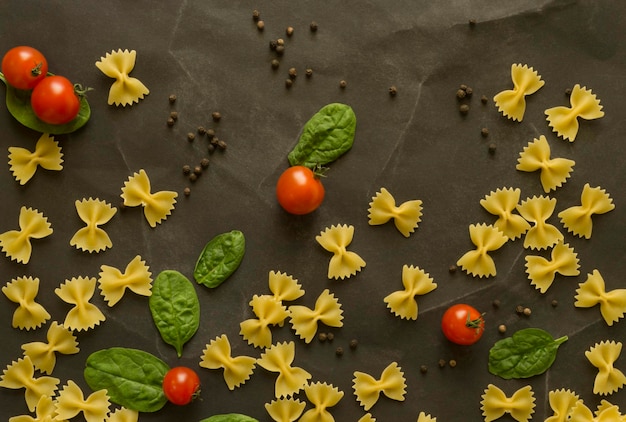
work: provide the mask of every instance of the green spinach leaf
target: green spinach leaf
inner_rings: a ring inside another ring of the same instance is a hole
[[[92,353],[87,359],[84,377],[89,387],[95,391],[102,389],[106,389],[111,401],[127,408],[141,412],[154,412],[159,410],[167,403],[167,399],[163,391],[162,384],[165,375],[170,368],[166,363],[149,353],[140,350],[124,348],[109,348]]]
[[[194,271],[194,277],[197,283],[202,284],[210,288],[215,288],[225,281],[239,266],[245,253],[245,238],[243,232],[236,230],[218,235],[208,242],[202,251],[196,263]]]
[[[520,378],[526,378],[543,373],[552,365],[556,357],[558,347],[569,338],[565,336],[555,339],[544,330],[536,328],[528,328],[517,331],[510,337],[497,341],[491,349],[489,353],[488,367],[490,372],[505,379]]]
[[[193,285],[185,276],[175,270],[165,270],[160,273],[154,281],[149,303],[151,313],[156,326],[165,342],[171,345],[176,349],[178,357],[182,356],[183,345],[192,338],[198,329],[200,318],[200,307],[199,300]]]
[[[295,147],[288,155],[288,159],[291,165],[302,165],[312,169],[316,167],[325,165],[335,160],[350,149],[353,145],[356,128],[356,115],[350,106],[339,103],[331,103],[319,110],[304,126],[298,142]]]
[[[227,414],[215,415],[205,419],[199,422],[258,422],[258,420],[248,416],[241,414],[233,413]]]

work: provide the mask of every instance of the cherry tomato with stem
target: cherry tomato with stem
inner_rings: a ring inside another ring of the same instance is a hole
[[[200,395],[200,380],[196,372],[190,368],[182,366],[178,366],[170,369],[165,375],[162,386],[164,394],[170,402],[176,405],[186,405]]]
[[[45,78],[48,71],[48,64],[46,59],[42,53],[36,49],[28,46],[18,46],[12,48],[6,52],[2,59],[1,70],[8,84],[13,87],[20,90],[31,90],[40,82]]]
[[[443,315],[441,324],[443,333],[447,339],[454,343],[461,345],[470,345],[475,343],[481,338],[484,331],[485,322],[482,314],[472,306],[465,304],[455,304],[446,310]]]
[[[319,175],[307,167],[297,165],[288,168],[282,173],[277,182],[276,189],[276,194],[279,204],[288,212],[292,214],[301,215],[310,213],[317,209],[323,201],[325,194],[325,190],[321,182]]]
[[[57,75],[47,77],[37,84],[33,90],[31,96],[31,105],[34,112],[37,117],[44,122],[50,124],[63,124],[68,123],[74,119],[78,114],[80,110],[80,100],[79,96],[85,93],[81,91],[65,77]]]

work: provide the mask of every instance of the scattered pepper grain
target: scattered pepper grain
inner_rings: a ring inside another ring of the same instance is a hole
[[[470,108],[468,104],[461,104],[459,108],[460,113],[464,115],[468,114]]]
[[[260,18],[260,13],[259,11],[255,9],[252,13],[252,17],[254,21],[258,21]]]
[[[327,333],[327,337],[328,341],[333,341],[334,339],[334,334],[332,332],[328,332],[330,333]]]
[[[203,171],[201,166],[195,166],[193,172],[195,175],[199,176],[202,174],[202,170]]]
[[[177,121],[179,116],[178,112],[177,111],[173,111],[171,112],[170,113],[170,118],[171,118],[175,121]]]
[[[468,23],[470,27],[470,28],[474,28],[476,26],[477,22],[475,19],[470,19],[468,22]]]
[[[171,117],[168,117],[167,121],[167,125],[170,127],[171,127],[175,124],[175,120]]]
[[[558,305],[558,301],[555,299],[551,301],[552,308],[553,307],[557,307]]]
[[[505,333],[507,329],[506,325],[502,324],[501,323],[498,327],[498,332],[502,334],[504,334]]]
[[[471,97],[473,93],[473,89],[471,87],[467,86],[465,90],[466,94],[466,96]]]
[[[489,133],[489,129],[485,127],[481,128],[481,136],[484,137],[488,137]]]
[[[190,143],[191,142],[195,140],[195,134],[191,132],[190,131],[187,135],[187,139]]]
[[[389,95],[393,97],[395,97],[397,94],[397,87],[394,85],[393,85],[389,87]]]
[[[183,191],[184,195],[186,196],[190,196],[191,190],[189,187],[185,187]]]
[[[220,149],[225,150],[227,147],[227,145],[225,141],[221,139],[220,138],[217,142],[217,145]]]
[[[347,87],[347,82],[345,80],[341,80],[339,84],[340,88],[344,89],[345,88]]]
[[[327,334],[323,332],[320,332],[318,335],[318,340],[321,342],[325,342],[327,339]]]
[[[257,28],[259,31],[263,31],[265,27],[264,21],[260,20],[258,20],[257,23]]]
[[[565,95],[566,97],[570,97],[572,92],[572,89],[571,88],[567,88],[565,91]]]
[[[183,173],[183,174],[187,175],[191,173],[191,166],[189,165],[184,165],[182,169]]]
[[[499,299],[494,299],[496,300],[493,300],[492,304],[493,308],[498,309],[500,307],[501,303]]]
[[[276,40],[277,47],[278,46],[284,46],[285,42],[284,43],[284,39],[280,38]]]
[[[222,117],[220,112],[216,111],[212,113],[212,117],[213,121],[217,122],[221,120]]]
[[[291,79],[295,79],[297,76],[297,69],[293,67],[288,70],[288,74]]]
[[[289,78],[285,80],[285,87],[287,88],[291,88],[293,84],[293,79]]]
[[[203,135],[206,134],[206,130],[203,126],[199,126],[197,129],[197,131],[199,135]]]
[[[532,312],[532,311],[529,307],[525,307],[523,310],[523,314],[526,316],[530,316]]]
[[[280,64],[279,60],[275,59],[274,58],[271,62],[271,65],[273,69],[277,69],[278,68]]]
[[[457,270],[457,266],[453,264],[449,266],[449,272],[451,273],[455,273]]]
[[[207,149],[210,155],[211,154],[215,151],[215,147],[216,148],[214,144],[210,143],[209,144]]]
[[[341,357],[344,353],[344,351],[342,347],[337,347],[335,352],[337,356]]]
[[[452,359],[448,362],[448,365],[453,368],[456,367],[457,363],[456,360]]]
[[[440,368],[444,368],[446,365],[446,361],[443,359],[439,359],[438,364]]]
[[[515,309],[515,312],[518,314],[523,314],[524,310],[524,307],[521,305],[517,305]]]
[[[318,24],[314,21],[310,23],[310,28],[311,32],[316,32],[318,29]]]
[[[294,28],[292,26],[288,26],[285,31],[287,36],[291,37],[292,36],[294,32]]]
[[[275,51],[278,45],[276,40],[270,40],[269,42],[269,46],[271,51]]]
[[[488,102],[488,97],[486,95],[482,95],[481,98],[481,103],[483,104],[487,104]]]
[[[208,168],[210,162],[208,157],[207,159],[206,157],[201,160],[200,164],[202,168]]]
[[[168,98],[170,104],[172,104],[176,102],[177,96],[174,94],[170,94]]]
[[[307,68],[305,72],[306,77],[310,77],[309,78],[313,75],[313,69],[309,68]]]
[[[195,182],[197,180],[198,176],[197,174],[193,173],[192,172],[189,176],[189,180],[192,182]]]
[[[349,344],[351,349],[356,349],[358,345],[358,340],[354,339],[352,339]]]
[[[426,374],[428,370],[428,367],[425,365],[421,365],[420,367],[420,371],[422,374]]]
[[[275,51],[277,55],[282,56],[284,53],[285,49],[284,45],[277,45],[277,46]]]
[[[206,131],[206,135],[210,138],[208,139],[213,139],[215,136],[215,130],[213,129],[207,129]]]
[[[488,150],[491,155],[494,155],[496,151],[497,147],[498,146],[494,143],[490,143],[488,147]]]
[[[460,88],[460,89],[457,90],[456,95],[457,99],[462,100],[460,99],[464,99],[467,95],[467,94],[465,90]]]

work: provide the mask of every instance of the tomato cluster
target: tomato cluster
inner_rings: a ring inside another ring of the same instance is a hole
[[[41,52],[29,46],[18,46],[9,50],[2,59],[1,70],[7,83],[12,87],[18,90],[30,91],[31,106],[36,116],[45,123],[59,125],[68,123],[75,119],[80,110],[80,99],[74,85],[66,78],[62,76],[48,76],[48,62]]]

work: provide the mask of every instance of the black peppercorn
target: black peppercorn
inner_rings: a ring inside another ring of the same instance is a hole
[[[393,97],[397,95],[397,87],[394,85],[393,85],[389,87],[389,95]]]
[[[305,72],[305,74],[307,77],[311,77],[313,74],[313,70],[311,68],[307,68]]]
[[[202,126],[199,126],[197,129],[198,134],[200,135],[204,135],[206,133],[206,129]]]
[[[310,28],[311,32],[316,32],[318,28],[318,24],[314,21],[310,23]]]
[[[191,132],[190,131],[187,135],[187,139],[190,143],[191,142],[195,140],[195,134]]]
[[[328,341],[333,341],[334,337],[334,334],[332,333],[327,333],[327,337]]]
[[[171,104],[175,103],[175,102],[177,98],[175,94],[171,94],[168,99]]]
[[[168,117],[167,121],[167,125],[171,127],[172,126],[175,124],[175,120],[171,117]]]
[[[501,303],[499,299],[495,299],[492,303],[492,306],[496,309],[498,309],[499,308]]]
[[[211,142],[208,146],[208,150],[209,154],[212,154],[215,150],[216,147]]]
[[[280,38],[276,40],[277,46],[284,46],[284,39]]]
[[[488,128],[485,127],[481,129],[481,134],[483,137],[487,137],[489,135],[489,131]]]
[[[185,196],[189,196],[191,192],[191,189],[189,187],[185,187],[183,192]]]
[[[189,165],[184,165],[182,169],[183,173],[183,174],[188,175],[190,172],[191,174],[191,166]]]
[[[265,26],[264,21],[260,20],[258,21],[257,22],[257,28],[259,31],[263,31]]]
[[[260,12],[257,10],[253,10],[252,15],[252,17],[254,21],[258,21],[260,18]]]
[[[358,345],[358,340],[354,339],[352,339],[349,344],[351,349],[356,349],[356,348]]]
[[[345,88],[347,87],[347,82],[345,80],[341,80],[339,84],[340,88],[344,89]]]
[[[444,359],[440,359],[438,362],[439,367],[442,368],[446,366],[446,361]]]
[[[497,146],[495,143],[490,143],[488,147],[488,150],[491,155],[495,154]]]
[[[459,108],[460,113],[464,115],[468,114],[468,113],[470,109],[469,105],[465,104],[461,104]]]
[[[200,164],[202,168],[207,168],[209,165],[209,158],[206,158],[206,157],[201,160]]]
[[[327,334],[323,332],[320,332],[318,335],[318,340],[321,342],[323,342],[327,340]]]
[[[195,166],[193,171],[195,175],[200,176],[202,173],[202,167],[200,166]]]
[[[286,35],[288,36],[292,36],[294,32],[294,28],[290,26],[286,28]]]
[[[467,95],[465,90],[463,89],[458,89],[456,93],[457,99],[460,99],[458,100],[465,98],[466,96]]]
[[[285,80],[285,87],[287,88],[291,88],[293,84],[293,80],[289,78]]]
[[[173,110],[170,114],[170,118],[171,118],[175,121],[179,120],[178,119],[178,112],[174,111]]]
[[[278,44],[277,44],[276,40],[270,40],[269,45],[271,51],[275,51]]]
[[[555,299],[551,301],[552,308],[553,307],[557,307],[558,305],[558,301]]]
[[[222,117],[220,112],[215,111],[215,112],[212,113],[212,119],[216,122],[220,121],[221,117]]]
[[[285,49],[284,45],[277,45],[276,50],[277,55],[282,56],[284,53]]]
[[[448,362],[448,363],[450,367],[456,367],[457,363],[456,360],[452,359]]]
[[[295,79],[297,76],[297,72],[296,68],[293,68],[293,67],[288,70],[288,74],[290,78]]]
[[[336,352],[335,352],[337,356],[342,356],[344,352],[343,348],[341,347],[337,347]]]
[[[225,150],[227,146],[226,142],[220,139],[219,141],[218,139],[217,145],[220,149]]]
[[[428,367],[425,365],[421,365],[420,367],[420,371],[422,374],[426,374],[428,370]]]
[[[457,266],[453,264],[449,266],[449,272],[451,273],[455,273],[457,270]]]
[[[192,182],[195,182],[196,181],[198,177],[195,173],[191,173],[189,176],[189,180]]]
[[[275,59],[274,58],[271,62],[271,65],[273,69],[277,69],[278,68],[280,64],[279,60]]]
[[[482,95],[481,98],[481,103],[483,104],[487,104],[488,102],[488,97],[486,95]]]
[[[473,90],[470,86],[466,87],[465,92],[468,97],[472,95],[473,94]]]
[[[209,139],[213,139],[215,135],[215,130],[213,129],[207,129],[206,134],[209,138]]]

